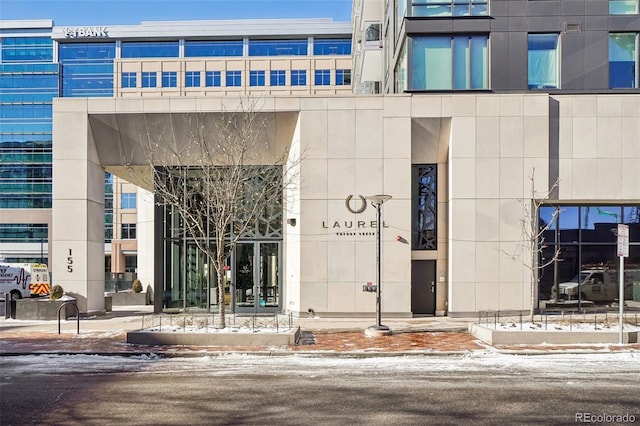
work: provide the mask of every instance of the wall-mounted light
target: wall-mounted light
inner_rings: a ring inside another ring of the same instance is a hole
[[[288,224],[293,227],[297,226],[296,225],[296,218],[291,218],[287,219],[287,224]]]

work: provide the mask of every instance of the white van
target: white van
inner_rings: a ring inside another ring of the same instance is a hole
[[[619,284],[618,271],[613,269],[601,268],[584,269],[570,281],[558,284],[560,297],[570,300],[577,300],[580,291],[580,299],[596,302],[611,302],[619,299]],[[632,292],[633,282],[640,282],[640,270],[636,269],[624,270],[624,299],[628,300],[632,298]],[[552,287],[552,294],[554,290]]]
[[[0,293],[9,294],[11,299],[15,300],[22,298],[44,296],[48,295],[50,291],[50,284],[48,268],[46,264],[30,263],[25,263],[21,264],[15,263],[0,263]]]

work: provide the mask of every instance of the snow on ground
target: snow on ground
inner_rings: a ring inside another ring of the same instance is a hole
[[[620,330],[619,324],[617,320],[612,320],[605,322],[581,322],[576,321],[572,322],[566,321],[559,322],[555,321],[546,323],[542,322],[533,322],[503,321],[496,323],[490,322],[488,323],[484,322],[479,324],[492,329],[510,331],[575,331],[603,331],[616,332]],[[640,327],[626,323],[622,325],[624,331],[640,331]]]
[[[86,372],[96,374],[144,372],[150,369],[154,371],[202,371],[209,375],[252,374],[274,374],[281,369],[305,376],[320,376],[331,373],[333,368],[344,369],[355,375],[371,374],[377,371],[409,371],[419,373],[479,371],[493,371],[497,374],[512,372],[538,372],[546,374],[563,374],[569,371],[579,371],[583,373],[636,373],[640,360],[640,352],[590,353],[579,354],[571,353],[561,353],[534,355],[513,355],[488,351],[475,352],[460,356],[374,356],[358,358],[352,357],[318,357],[303,355],[271,356],[272,357],[240,354],[229,354],[191,358],[164,358],[154,355],[133,356],[129,357],[88,355],[32,355],[0,358],[0,370],[3,377],[9,377],[16,374],[81,373]]]
[[[265,333],[281,333],[290,331],[293,328],[285,327],[255,327],[255,328],[246,326],[238,327],[234,327],[216,328],[212,326],[188,326],[184,327],[177,325],[168,325],[170,326],[163,325],[140,330],[144,332],[162,332],[169,333],[173,332],[200,333],[235,333],[242,334]]]

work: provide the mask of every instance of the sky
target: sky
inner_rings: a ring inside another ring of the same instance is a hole
[[[138,24],[143,21],[194,20],[245,19],[322,18],[332,18],[335,22],[350,21],[352,0],[0,0],[0,20],[53,19],[55,26],[76,26],[128,24]]]

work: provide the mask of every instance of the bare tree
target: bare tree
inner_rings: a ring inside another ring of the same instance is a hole
[[[242,102],[238,110],[230,112],[145,116],[146,133],[140,139],[140,147],[147,166],[144,176],[155,195],[155,201],[179,217],[179,226],[206,257],[216,273],[218,286],[218,309],[221,329],[225,327],[225,270],[235,245],[239,239],[248,235],[262,235],[269,232],[269,218],[282,224],[283,189],[294,180],[290,171],[298,160],[289,158],[288,144],[277,142],[273,114],[257,112],[255,101]]]
[[[552,214],[550,220],[545,223],[539,222],[539,209],[549,197],[557,188],[559,184],[558,179],[545,193],[536,192],[535,181],[535,168],[532,168],[529,178],[530,186],[530,199],[524,199],[520,200],[522,208],[521,229],[521,237],[515,252],[504,252],[514,260],[520,260],[529,272],[530,282],[530,317],[532,321],[537,305],[537,296],[538,278],[540,271],[559,260],[560,254],[559,246],[557,244],[551,258],[543,258],[542,254],[547,247],[544,236],[547,231],[555,224],[560,211],[557,207]]]

